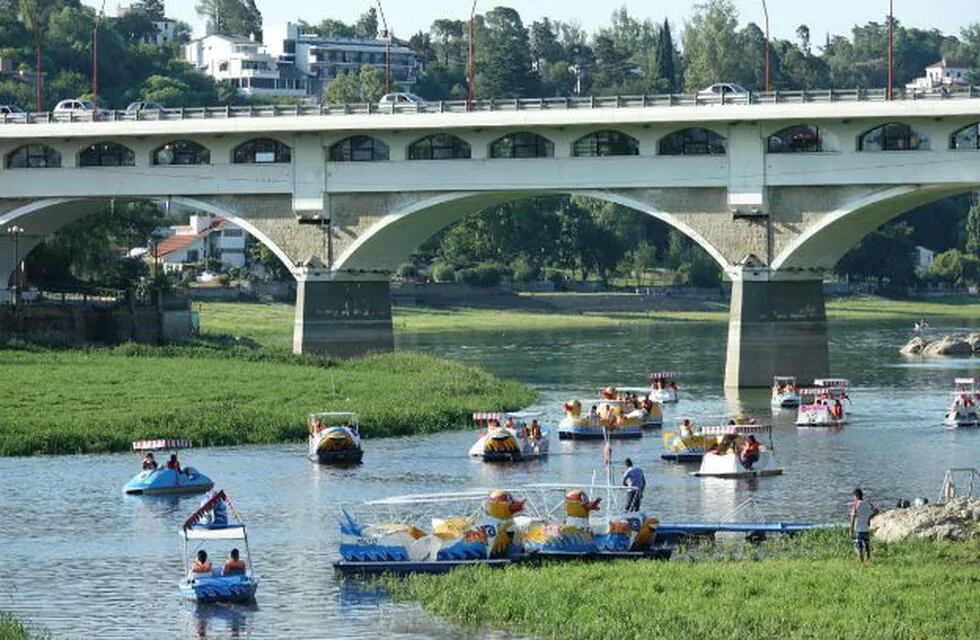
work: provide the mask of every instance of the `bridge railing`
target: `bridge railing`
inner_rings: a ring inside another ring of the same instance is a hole
[[[76,122],[160,121],[242,118],[300,117],[345,115],[463,113],[469,112],[566,110],[577,109],[658,108],[672,107],[860,102],[882,102],[887,100],[885,89],[832,89],[820,90],[753,92],[732,95],[676,94],[542,98],[491,99],[475,101],[471,104],[464,101],[438,101],[380,106],[374,103],[229,106],[180,108],[136,111],[109,110],[87,113],[17,113],[0,115],[0,124],[69,123]],[[892,100],[903,101],[980,99],[980,86],[971,86],[945,91],[920,91],[896,90]]]

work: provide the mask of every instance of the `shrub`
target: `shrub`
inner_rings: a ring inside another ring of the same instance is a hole
[[[409,279],[414,277],[417,275],[417,271],[415,265],[411,263],[404,263],[399,266],[397,270],[397,274],[400,278],[405,279]]]
[[[489,263],[480,263],[474,267],[461,269],[456,274],[456,281],[478,287],[494,287],[499,285],[505,274],[505,270],[502,266]]]
[[[512,265],[512,277],[515,282],[520,282],[525,283],[537,280],[539,276],[539,269],[532,265],[528,259],[524,256],[519,256],[514,261]]]
[[[456,275],[452,267],[443,263],[435,263],[430,272],[432,279],[436,282],[452,282],[456,280]]]

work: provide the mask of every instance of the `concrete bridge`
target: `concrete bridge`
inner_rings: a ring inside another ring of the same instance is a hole
[[[945,99],[882,101],[879,94],[830,92],[751,96],[726,104],[706,104],[694,97],[657,97],[479,103],[474,111],[441,102],[383,114],[369,107],[168,110],[135,119],[114,112],[98,121],[61,121],[41,115],[0,123],[0,231],[16,223],[25,230],[19,238],[19,259],[61,226],[103,209],[107,199],[165,198],[237,222],[265,244],[287,265],[298,282],[294,350],[349,355],[393,346],[388,275],[434,233],[474,211],[510,200],[557,193],[578,194],[619,204],[658,218],[693,239],[719,263],[733,281],[726,386],[768,386],[774,373],[808,378],[829,373],[822,277],[865,234],[913,207],[980,187],[980,90]],[[13,236],[0,232],[0,288],[9,285],[15,265]]]

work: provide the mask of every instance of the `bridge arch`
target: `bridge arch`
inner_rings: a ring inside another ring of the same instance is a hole
[[[537,133],[528,131],[517,131],[502,136],[493,141],[489,147],[489,158],[496,159],[549,158],[554,156],[554,143],[549,139]]]
[[[963,184],[923,187],[919,186],[897,186],[885,188],[866,196],[855,199],[824,215],[816,222],[810,225],[778,252],[770,267],[776,272],[825,271],[832,269],[843,256],[867,235],[889,221],[917,207],[977,189],[980,185],[979,181],[975,184]]]
[[[980,150],[980,122],[976,122],[959,129],[953,132],[950,136],[950,143],[949,148],[952,150]]]
[[[391,158],[389,145],[377,137],[366,135],[353,135],[338,141],[329,147],[328,160],[332,162],[372,162],[387,161]]]
[[[706,127],[688,127],[670,133],[662,137],[658,142],[658,154],[664,156],[709,155],[725,155],[727,151],[727,141],[726,137],[714,130]]]
[[[576,140],[572,146],[572,157],[630,156],[638,156],[640,144],[638,139],[624,132],[613,129],[605,129],[592,132]]]
[[[108,141],[106,142],[97,142],[81,150],[78,154],[78,167],[123,166],[135,166],[135,152],[127,146],[114,142]]]
[[[151,155],[152,165],[204,165],[211,164],[211,157],[210,150],[202,145],[190,139],[177,139],[166,143],[154,149]]]
[[[874,127],[859,134],[857,142],[857,151],[862,152],[922,151],[930,149],[930,141],[927,135],[917,127],[901,122],[888,122]]]
[[[658,209],[650,203],[632,196],[614,192],[597,190],[556,192],[477,192],[440,194],[389,213],[362,232],[339,256],[333,266],[338,271],[365,271],[392,270],[405,261],[426,241],[444,228],[478,211],[510,201],[559,194],[578,195],[619,205],[652,216],[676,229],[703,248],[723,269],[731,271],[732,266],[719,249],[700,233],[677,216]]]
[[[470,159],[472,155],[471,146],[468,142],[457,136],[446,133],[435,133],[416,140],[409,145],[407,155],[408,160],[439,160]]]
[[[241,143],[233,149],[231,160],[233,164],[255,164],[278,163],[290,163],[292,159],[292,150],[290,146],[278,139],[270,137],[256,137]]]
[[[19,146],[8,153],[5,158],[5,167],[9,169],[32,168],[60,168],[62,164],[61,153],[53,147],[42,143],[30,143]]]

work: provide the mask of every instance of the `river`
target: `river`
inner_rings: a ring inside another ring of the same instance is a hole
[[[333,470],[308,463],[303,444],[196,449],[183,453],[182,462],[201,468],[230,493],[250,525],[253,566],[262,577],[255,607],[195,607],[181,602],[175,582],[183,569],[177,527],[201,498],[146,498],[122,496],[121,487],[136,470],[137,457],[127,454],[0,459],[0,607],[41,625],[60,638],[469,638],[410,604],[393,604],[376,588],[335,578],[330,564],[336,557],[338,508],[393,494],[554,481],[586,482],[601,465],[601,444],[553,441],[550,459],[514,467],[484,465],[466,458],[475,430],[396,439],[366,439],[364,465],[354,470]],[[775,416],[775,447],[786,475],[749,482],[691,478],[687,468],[660,462],[660,434],[613,446],[617,474],[628,455],[647,472],[645,508],[664,520],[722,518],[753,497],[742,517],[843,521],[851,489],[861,485],[872,500],[889,507],[897,498],[936,498],[945,468],[980,464],[980,432],[941,428],[954,375],[980,375],[980,360],[905,361],[896,351],[908,336],[909,323],[838,322],[831,325],[832,374],[852,380],[852,420],[842,430],[796,429],[791,412]],[[398,346],[459,359],[534,385],[541,393],[536,407],[557,418],[562,400],[593,397],[605,384],[639,385],[651,369],[676,371],[682,400],[664,411],[669,426],[680,416],[722,416],[737,410],[760,416],[770,415],[767,390],[727,398],[722,391],[726,326],[719,324],[660,323],[619,329],[398,336]],[[966,330],[951,324],[941,331]]]

